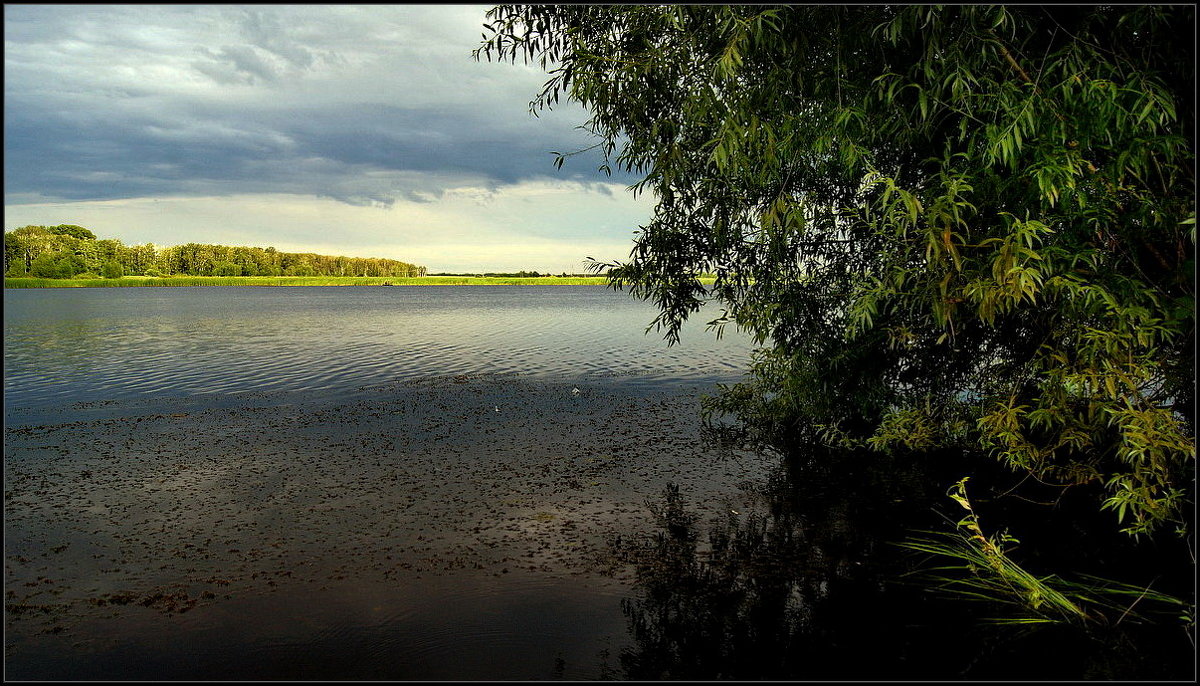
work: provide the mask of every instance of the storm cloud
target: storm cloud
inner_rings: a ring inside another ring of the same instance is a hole
[[[470,57],[487,7],[443,6],[5,6],[5,204],[236,193],[288,193],[331,198],[353,205],[429,200],[463,185],[493,188],[546,177],[584,182],[632,182],[629,177],[607,178],[596,170],[599,158],[582,154],[555,171],[551,152],[583,149],[594,141],[575,128],[586,116],[574,105],[533,118],[527,105],[546,75],[523,65],[478,63]]]

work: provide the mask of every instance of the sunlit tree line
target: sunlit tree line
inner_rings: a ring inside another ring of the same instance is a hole
[[[170,275],[206,276],[343,276],[404,277],[425,276],[426,267],[386,258],[365,258],[282,252],[272,247],[266,248],[189,243],[177,246],[157,247],[151,243],[128,246],[116,239],[98,239],[93,232],[80,226],[63,224],[56,226],[25,226],[4,233],[4,270],[7,277],[72,278],[91,275],[113,278],[125,275],[165,276]]]

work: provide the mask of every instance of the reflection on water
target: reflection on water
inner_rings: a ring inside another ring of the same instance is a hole
[[[276,390],[332,391],[357,384],[448,374],[515,374],[586,377],[619,375],[657,380],[709,380],[736,377],[745,367],[750,346],[746,337],[730,331],[720,340],[704,330],[702,313],[684,332],[682,345],[668,348],[659,334],[644,332],[655,313],[649,304],[599,286],[472,287],[468,286],[423,286],[399,288],[358,287],[238,288],[13,289],[5,291],[5,405],[29,407],[63,402]]]
[[[400,583],[376,583],[359,579],[320,587],[285,584],[269,595],[237,594],[209,602],[187,613],[166,617],[134,604],[115,612],[83,619],[58,636],[43,636],[8,650],[7,676],[21,680],[385,680],[594,679],[613,671],[605,657],[624,630],[617,606],[622,588],[613,582],[582,584],[575,580],[515,571],[502,579],[461,574],[407,579]]]
[[[515,288],[73,289],[5,292],[5,508],[6,676],[35,679],[509,679],[560,678],[703,679],[1174,678],[1191,673],[1179,664],[1179,636],[1148,643],[1121,631],[1089,636],[1053,629],[1027,633],[982,628],[970,608],[901,582],[917,562],[894,545],[909,529],[935,527],[946,487],[962,475],[959,465],[941,473],[875,455],[831,454],[789,458],[715,448],[700,431],[696,394],[743,370],[750,344],[732,332],[719,342],[694,324],[675,349],[642,331],[654,313],[646,304],[600,287]],[[1047,569],[1082,558],[1078,549],[1064,549]],[[1079,546],[1109,551],[1112,543],[1081,539]],[[1073,540],[1060,524],[1045,539]]]
[[[649,389],[604,379],[589,383],[525,377],[456,375],[374,385],[331,400],[323,394],[296,393],[264,406],[253,393],[227,405],[175,399],[109,403],[103,411],[61,410],[62,421],[5,426],[6,674],[19,679],[267,679],[286,678],[457,679],[597,678],[614,672],[625,632],[619,601],[628,588],[624,574],[614,576],[605,543],[613,533],[650,525],[641,502],[669,481],[718,501],[747,473],[761,474],[766,462],[728,461],[704,448],[693,389]]]
[[[687,494],[670,487],[654,506],[661,528],[654,534],[617,545],[637,568],[641,594],[624,606],[637,647],[621,656],[630,679],[699,679],[708,677],[744,679],[864,679],[908,677],[904,660],[913,657],[912,633],[894,632],[888,613],[919,612],[911,593],[885,592],[886,579],[880,568],[896,556],[884,543],[896,532],[889,524],[896,519],[879,515],[910,507],[912,484],[899,480],[871,483],[868,475],[853,468],[832,480],[781,466],[767,482],[746,486],[760,497],[753,509],[728,511],[706,525],[689,514]],[[912,613],[912,625],[929,619]]]
[[[904,538],[906,530],[936,526],[939,517],[930,506],[944,489],[936,475],[876,455],[824,454],[815,461],[785,460],[766,482],[745,484],[759,498],[754,508],[726,511],[722,517],[705,522],[690,512],[697,506],[685,490],[670,485],[649,504],[657,519],[655,531],[615,542],[617,553],[637,568],[637,594],[623,603],[634,645],[619,656],[628,679],[846,680],[1063,679],[1191,678],[1193,667],[1185,633],[1174,625],[1077,628],[1057,625],[1017,628],[981,622],[993,610],[931,592],[912,572],[929,563],[891,544]]]

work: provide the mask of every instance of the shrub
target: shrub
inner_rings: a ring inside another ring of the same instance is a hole
[[[59,273],[57,262],[52,254],[45,253],[32,260],[29,273],[32,276],[38,278],[58,278]]]
[[[221,262],[214,265],[212,272],[212,276],[242,276],[242,270],[241,266],[230,262]]]

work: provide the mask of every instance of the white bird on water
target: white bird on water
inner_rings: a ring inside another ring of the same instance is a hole
[[[577,387],[573,387],[572,392],[571,390],[572,395],[576,396],[580,395],[581,392]]]

